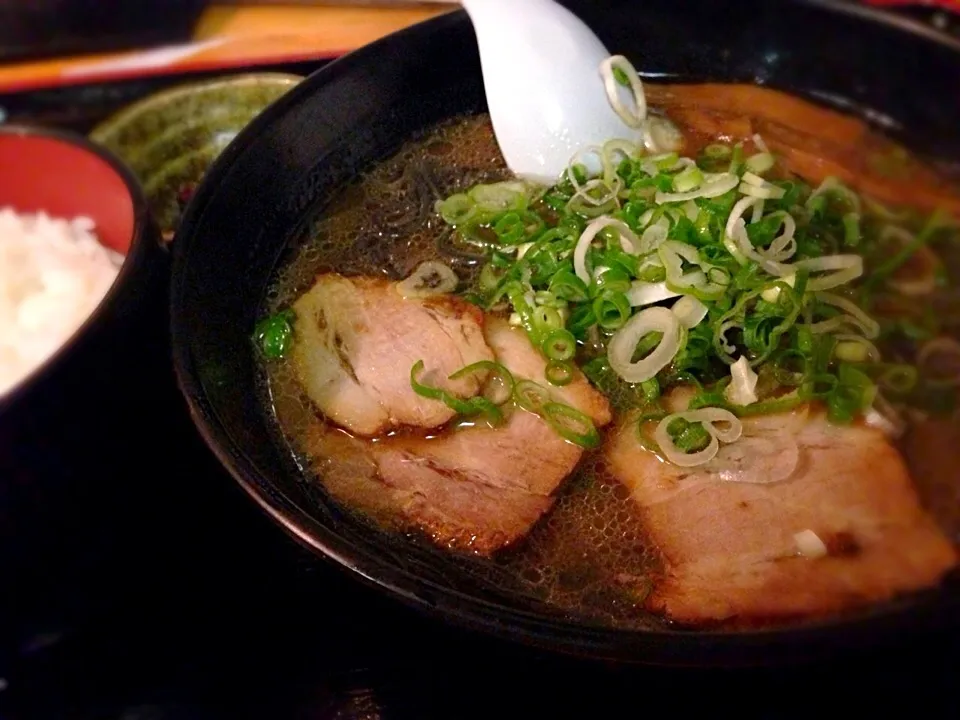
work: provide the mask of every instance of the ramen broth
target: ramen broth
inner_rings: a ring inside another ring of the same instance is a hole
[[[324,272],[403,279],[426,260],[441,260],[457,271],[463,289],[473,287],[486,256],[476,247],[463,243],[435,212],[435,202],[476,185],[509,178],[486,115],[455,118],[424,133],[337,196],[291,260],[281,268],[268,293],[265,311],[285,309]],[[454,554],[453,559],[511,591],[537,599],[580,618],[627,628],[648,627],[661,621],[642,610],[645,592],[655,581],[660,564],[657,549],[649,544],[636,506],[625,487],[606,472],[599,450],[586,453],[572,476],[561,487],[558,501],[522,542],[489,560]],[[866,127],[864,123],[771,90],[742,86],[647,86],[647,101],[675,121],[685,136],[681,156],[695,156],[702,147],[717,140],[750,143],[757,132],[789,169],[815,185],[828,175],[839,175],[855,189],[885,199],[901,198],[920,208],[948,207],[956,216],[960,198],[936,173]],[[926,505],[955,543],[960,535],[960,463],[950,457],[960,432],[952,420],[937,421],[937,433],[949,444],[932,446],[911,429],[900,444]],[[299,389],[289,362],[265,363],[268,401],[284,437],[305,473],[351,472],[352,456],[310,457],[309,433],[328,423]],[[378,527],[399,531],[390,516],[372,518]],[[937,297],[934,303],[960,302],[952,297]],[[958,324],[948,319],[945,329],[955,333]]]

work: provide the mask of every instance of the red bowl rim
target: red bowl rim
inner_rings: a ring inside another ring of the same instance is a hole
[[[144,243],[147,228],[151,220],[148,204],[141,185],[130,169],[111,151],[78,133],[68,130],[23,124],[0,125],[0,135],[28,138],[37,137],[56,141],[72,146],[95,156],[106,164],[120,179],[126,188],[133,206],[133,227],[130,245],[115,279],[105,294],[83,322],[42,362],[5,392],[0,393],[0,415],[12,407],[67,360],[72,350],[100,319],[106,308],[114,303],[135,273],[135,264],[130,261]]]

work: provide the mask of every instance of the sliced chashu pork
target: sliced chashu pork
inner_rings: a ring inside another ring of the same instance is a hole
[[[955,419],[947,417],[930,417],[911,424],[902,443],[912,474],[931,512],[954,541],[960,543],[960,454],[960,425]]]
[[[805,408],[799,411],[744,421],[744,437],[725,448],[707,466],[685,469],[664,462],[637,443],[635,422],[625,422],[608,441],[605,451],[609,469],[631,490],[652,540],[660,547],[667,571],[648,599],[648,607],[681,623],[762,622],[830,613],[886,599],[897,594],[933,586],[957,563],[957,552],[922,508],[901,456],[879,430],[860,425],[840,427],[829,423],[822,412]],[[803,554],[795,534],[812,531],[827,548],[827,555]]]
[[[320,463],[317,470],[325,486],[340,502],[401,526],[419,528],[440,544],[487,555],[521,539],[554,503],[554,493],[579,462],[583,450],[561,438],[537,415],[515,408],[498,429],[479,426],[451,430],[431,439],[401,434],[371,442],[352,438],[344,433],[317,426],[311,434],[309,452],[315,457],[336,457],[334,462]],[[513,328],[500,318],[487,318],[484,335],[500,361],[519,379],[531,379],[549,388],[556,401],[568,404],[590,416],[598,428],[608,423],[611,417],[608,402],[579,374],[566,387],[550,387],[544,377],[545,360],[521,329]]]
[[[452,419],[454,413],[444,402],[419,396],[411,387],[410,370],[419,359],[426,362],[420,380],[465,398],[477,394],[483,376],[476,374],[453,381],[447,379],[449,375],[469,364],[494,358],[482,332],[483,316],[479,309],[455,297],[403,298],[394,283],[380,279],[324,274],[292,307],[297,316],[291,358],[298,380],[309,397],[329,419],[354,433],[370,437],[400,425],[434,428]]]

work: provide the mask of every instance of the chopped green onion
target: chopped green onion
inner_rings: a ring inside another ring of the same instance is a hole
[[[868,359],[869,355],[867,347],[860,343],[849,341],[839,341],[834,348],[834,356],[839,360],[852,363],[863,363]]]
[[[900,364],[888,364],[877,378],[877,382],[879,386],[888,391],[897,394],[906,394],[913,391],[918,382],[918,372],[916,367],[910,365]]]
[[[710,444],[711,436],[702,423],[690,422],[678,417],[668,426],[667,431],[673,439],[675,447],[685,453],[697,452],[704,449]]]
[[[916,251],[930,240],[934,233],[944,222],[948,222],[949,218],[944,211],[937,211],[932,214],[922,229],[910,242],[906,244],[892,257],[873,270],[867,282],[868,286],[874,286],[894,273],[909,260]]]
[[[678,154],[674,152],[666,153],[651,159],[659,170],[668,170],[674,167],[680,159]]]
[[[473,407],[469,402],[458,397],[440,388],[425,385],[419,382],[418,377],[420,373],[424,370],[425,365],[423,360],[418,360],[411,369],[410,374],[410,383],[413,390],[419,395],[427,398],[441,401],[457,413],[466,415],[471,413]]]
[[[496,426],[502,423],[503,419],[502,413],[498,407],[485,397],[479,396],[464,400],[440,388],[425,385],[419,382],[418,377],[424,368],[424,360],[418,360],[410,370],[410,383],[413,390],[420,396],[441,401],[459,415],[468,417],[480,414],[485,414],[490,425]]]
[[[681,193],[690,191],[698,187],[703,183],[704,179],[702,171],[693,164],[676,175],[673,179],[673,188],[676,192]]]
[[[704,155],[712,159],[727,159],[731,157],[732,151],[729,146],[722,144],[718,144],[714,143],[706,146],[703,150]]]
[[[654,377],[640,383],[641,390],[646,400],[650,402],[656,401],[660,396],[661,392],[659,383],[656,377]]]
[[[717,354],[724,362],[733,363],[732,350],[725,332],[733,328],[741,328],[744,344],[757,355],[750,362],[752,367],[765,360],[777,349],[780,339],[795,323],[802,307],[802,299],[793,287],[784,282],[779,282],[780,292],[775,303],[768,303],[762,299],[763,289],[754,290],[742,294],[734,307],[719,318],[715,325],[713,341]],[[748,308],[749,303],[754,303],[752,310]]]
[[[525,225],[523,220],[517,212],[511,212],[501,216],[499,220],[493,225],[493,229],[502,245],[514,245],[518,244],[526,238]]]
[[[489,215],[493,215],[512,210],[521,210],[526,208],[533,187],[522,181],[504,181],[499,183],[476,185],[466,193],[476,204],[478,210]]]
[[[828,396],[834,391],[838,384],[838,380],[836,376],[832,374],[821,373],[816,375],[810,376],[803,385],[801,389],[801,394],[806,398],[823,398]]]
[[[727,171],[732,151],[729,146],[721,144],[712,144],[704,147],[697,159],[697,165],[704,170],[708,172],[720,172]]]
[[[556,328],[562,328],[563,324],[563,319],[558,310],[555,308],[543,306],[538,306],[533,309],[532,313],[533,321],[537,327],[540,335],[547,333]]]
[[[453,195],[437,203],[437,211],[448,224],[455,227],[469,222],[476,214],[476,203],[467,195],[462,193]]]
[[[520,320],[520,324],[524,327],[533,343],[539,346],[547,330],[545,326],[547,322],[555,319],[557,328],[563,323],[556,310],[542,307],[532,307],[527,301],[524,295],[523,286],[518,282],[509,282],[504,290]]]
[[[860,216],[858,213],[848,213],[843,216],[842,220],[844,229],[844,244],[848,247],[855,247],[859,244],[861,239]]]
[[[514,387],[513,397],[516,404],[524,410],[538,414],[542,412],[544,405],[550,401],[550,395],[548,390],[534,381],[524,379],[517,382]]]
[[[812,367],[820,374],[827,372],[832,360],[835,347],[837,343],[836,338],[831,335],[822,335],[819,339],[816,345],[815,350],[812,354],[813,358]]]
[[[559,298],[551,291],[545,291],[541,290],[536,292],[534,295],[535,304],[556,309],[566,308],[568,305],[567,301]]]
[[[638,342],[633,355],[634,358],[643,358],[650,352],[660,344],[663,338],[663,332],[653,331],[644,335]]]
[[[447,379],[456,380],[477,372],[488,372],[498,381],[501,387],[501,399],[489,398],[495,405],[501,405],[511,399],[514,387],[516,383],[512,374],[503,364],[493,361],[481,360],[464,367],[450,375]]]
[[[574,369],[570,362],[551,359],[546,366],[544,373],[545,378],[551,384],[557,386],[564,386],[569,384],[574,379]]]
[[[583,304],[574,308],[567,323],[567,329],[576,337],[583,338],[589,329],[596,326],[597,320],[591,304]]]
[[[556,297],[561,298],[570,302],[580,302],[585,301],[588,297],[588,292],[586,284],[570,270],[561,270],[552,277],[549,284],[549,289]]]
[[[806,204],[807,209],[812,219],[817,219],[824,215],[827,207],[827,197],[823,193],[809,198]]]
[[[787,348],[778,353],[772,360],[774,377],[781,385],[790,386],[798,386],[802,384],[807,376],[808,357],[801,349]]]
[[[541,345],[541,350],[546,357],[551,360],[562,361],[572,358],[576,351],[576,340],[572,333],[563,328],[552,331],[546,338]]]
[[[838,383],[831,393],[827,396],[828,416],[834,423],[848,423],[859,413],[871,406],[876,394],[876,387],[866,374],[849,364],[844,363],[840,365],[837,376]]]
[[[775,158],[770,152],[762,152],[753,155],[746,159],[745,163],[746,169],[760,176],[774,167],[775,163]]]
[[[625,293],[631,288],[631,282],[630,278],[624,270],[616,267],[611,267],[597,276],[594,281],[594,285],[596,289],[596,294],[602,294],[604,291],[616,293]]]
[[[694,161],[671,151],[648,155],[635,143],[615,140],[580,155],[553,187],[543,190],[517,180],[477,187],[450,202],[445,217],[467,241],[482,248],[488,258],[475,287],[486,310],[509,302],[510,324],[522,326],[547,360],[543,385],[522,381],[513,385],[512,399],[520,407],[543,416],[553,386],[570,382],[578,369],[573,358],[585,357],[581,370],[619,411],[649,411],[674,389],[689,385],[697,390],[689,408],[721,410],[737,417],[778,412],[814,401],[824,404],[832,421],[848,422],[866,409],[879,391],[922,409],[952,405],[960,393],[950,390],[951,403],[937,399],[912,365],[897,361],[916,356],[918,342],[948,333],[932,304],[914,302],[891,279],[925,243],[942,258],[935,289],[952,282],[945,270],[954,234],[940,212],[928,218],[879,209],[832,177],[813,188],[803,180],[776,178],[776,158],[756,135],[748,157],[742,144],[713,143],[701,148]],[[682,463],[711,450],[711,426],[690,422],[658,431]],[[739,407],[726,397],[734,361],[756,378],[755,401]],[[605,89],[626,81],[634,91],[638,81],[620,60],[605,71]],[[663,302],[680,296],[674,310],[688,301],[699,310],[688,323]],[[591,174],[585,163],[588,154],[601,162],[601,172]]]
[[[622,327],[631,316],[631,307],[625,293],[605,291],[602,295],[593,301],[593,311],[599,325],[603,328],[609,330],[614,330]]]
[[[254,328],[254,338],[263,355],[270,359],[280,359],[285,355],[290,346],[293,336],[293,326],[296,316],[292,309],[288,309],[263,319]]]
[[[647,404],[640,385],[624,383],[610,366],[608,359],[605,355],[601,355],[584,364],[580,369],[597,389],[607,396],[613,406],[620,412],[626,412],[637,406]]]
[[[600,443],[600,437],[590,417],[575,408],[568,405],[551,401],[544,404],[542,408],[542,417],[551,427],[557,433],[566,440],[583,448],[590,449],[598,447]]]
[[[488,262],[483,268],[478,279],[478,285],[481,291],[485,293],[491,293],[498,287],[505,274],[501,272],[492,264]]]
[[[496,428],[503,424],[504,418],[502,410],[493,402],[487,398],[482,396],[476,396],[469,401],[471,408],[469,412],[464,414],[467,416],[482,415],[486,418],[487,424],[491,427]]]
[[[854,367],[872,378],[879,388],[894,395],[907,395],[916,388],[919,378],[918,370],[915,366],[901,363],[889,363],[876,362],[855,364]]]
[[[792,393],[773,399],[759,402],[746,406],[735,406],[728,408],[733,412],[739,416],[746,417],[783,413],[791,410],[808,401],[808,398],[800,393]]]
[[[737,143],[734,147],[730,158],[730,162],[728,168],[728,172],[734,174],[739,175],[743,170],[744,159],[743,156],[743,148],[741,143]]]

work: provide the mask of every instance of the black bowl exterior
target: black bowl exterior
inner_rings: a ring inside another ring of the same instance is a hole
[[[478,55],[471,26],[462,12],[438,18],[384,39],[322,69],[260,115],[220,157],[191,203],[175,242],[171,313],[175,365],[182,391],[207,445],[264,510],[304,543],[406,601],[464,625],[564,652],[619,660],[681,665],[763,663],[834,651],[911,630],[941,626],[958,606],[958,592],[934,592],[863,613],[856,618],[789,629],[743,633],[625,632],[589,627],[512,600],[444,565],[444,560],[374,536],[337,509],[312,485],[304,482],[279,441],[261,401],[258,371],[250,336],[274,268],[309,229],[309,222],[331,194],[420,131],[444,118],[485,109]],[[709,0],[645,2],[643,12],[624,0],[593,7],[587,2],[571,6],[594,26],[611,51],[628,55],[649,75],[677,80],[755,81],[823,100],[847,99],[858,109],[887,119],[891,132],[910,130],[919,149],[960,157],[955,129],[960,118],[960,96],[954,92],[960,73],[960,46],[936,40],[916,28],[901,28],[874,13],[820,3],[761,0],[716,4]],[[853,36],[863,52],[850,52]],[[923,71],[908,74],[901,64]]]
[[[160,452],[162,439],[151,432],[149,422],[164,394],[175,395],[167,331],[169,259],[136,180],[116,158],[78,136],[57,131],[26,129],[77,144],[105,160],[125,181],[134,203],[134,235],[128,254],[109,293],[77,334],[35,373],[0,400],[0,573],[0,658],[18,652],[37,635],[65,627],[117,597],[129,574],[118,561],[120,551],[135,553],[144,517],[152,513],[149,492],[140,472],[145,454]]]

